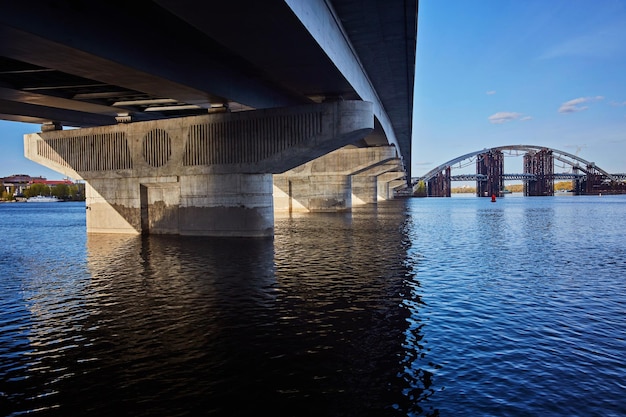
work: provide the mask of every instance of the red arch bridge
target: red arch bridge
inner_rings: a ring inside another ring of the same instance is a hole
[[[626,174],[610,174],[596,165],[573,154],[555,149],[532,145],[508,145],[472,152],[458,157],[436,167],[423,176],[411,179],[415,190],[421,182],[425,185],[427,195],[435,197],[451,197],[451,181],[476,181],[476,196],[503,196],[505,180],[522,180],[524,185],[524,196],[543,196],[554,195],[554,180],[572,180],[574,194],[626,193]],[[504,155],[511,156],[523,156],[523,173],[511,174],[504,173]],[[476,164],[476,174],[451,175],[452,168],[464,168],[471,164]],[[569,168],[569,172],[555,173],[555,167],[559,162]]]

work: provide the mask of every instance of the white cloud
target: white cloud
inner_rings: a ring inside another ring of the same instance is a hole
[[[488,95],[492,95],[496,94],[496,91],[494,90],[489,90],[491,91],[487,91],[486,94]]]
[[[582,97],[570,100],[562,104],[558,110],[559,113],[570,113],[583,111],[589,108],[581,104],[594,102],[599,101],[605,98],[602,96],[597,96],[595,97]]]
[[[626,106],[626,101],[622,102],[612,101],[610,104],[613,106],[619,107],[624,106]]]
[[[500,124],[512,121],[520,118],[522,115],[521,113],[511,112],[498,112],[488,117],[489,122],[493,124]]]
[[[520,121],[525,121],[532,120],[532,117],[530,116],[525,116],[521,118]]]

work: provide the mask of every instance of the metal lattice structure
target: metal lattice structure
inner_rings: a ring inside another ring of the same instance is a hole
[[[492,149],[480,155],[476,162],[476,168],[477,174],[485,176],[485,180],[477,182],[476,192],[477,196],[501,196],[501,193],[504,188],[504,180],[502,176],[504,172],[504,160],[502,151]]]
[[[428,180],[427,185],[428,197],[451,197],[451,167],[446,167]]]
[[[524,196],[548,196],[554,194],[554,181],[552,177],[554,170],[554,160],[552,150],[546,149],[542,149],[535,152],[527,152],[524,156],[524,173],[531,174],[535,176],[534,180],[528,180],[524,181]]]

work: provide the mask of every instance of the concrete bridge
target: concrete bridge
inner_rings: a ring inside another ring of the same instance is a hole
[[[410,177],[411,129],[417,22],[417,0],[286,0],[215,2],[184,0],[144,0],[129,2],[102,0],[43,0],[6,3],[0,16],[0,119],[42,124],[42,132],[24,137],[25,156],[58,172],[87,182],[87,232],[152,233],[222,236],[272,236],[274,210],[336,211],[393,197],[393,189],[406,186]]]
[[[411,179],[415,187],[421,181],[426,187],[428,196],[451,197],[451,181],[476,181],[476,192],[478,197],[495,196],[502,196],[505,180],[522,180],[524,184],[524,194],[528,196],[545,196],[554,194],[554,180],[571,180],[575,182],[574,191],[578,194],[588,194],[602,192],[626,193],[626,174],[610,174],[595,164],[565,151],[534,145],[509,145],[476,151],[457,157],[434,168],[423,176]],[[524,155],[523,173],[504,174],[504,156],[505,152],[513,156]],[[471,164],[476,164],[476,174],[451,175],[451,170],[455,165],[460,168]],[[554,173],[554,160],[570,166],[571,172]]]

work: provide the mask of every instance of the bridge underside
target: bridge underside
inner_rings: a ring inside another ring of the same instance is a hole
[[[274,200],[279,210],[349,210],[351,206],[389,196],[401,177],[407,186],[410,171],[413,92],[418,0],[282,0],[222,2],[175,0],[148,0],[130,4],[100,0],[6,2],[0,15],[0,116],[1,119],[43,124],[42,133],[26,138],[26,154],[31,159],[74,178],[87,181],[89,232],[139,232],[247,236],[272,235]],[[82,129],[62,131],[64,125]]]

